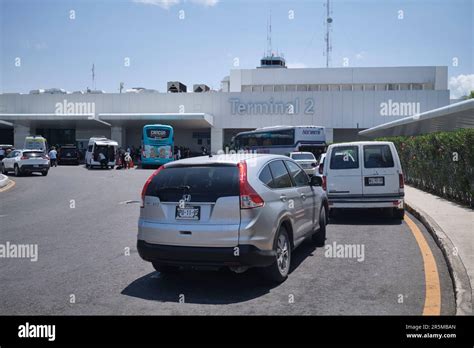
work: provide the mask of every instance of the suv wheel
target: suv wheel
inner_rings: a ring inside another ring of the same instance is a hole
[[[47,176],[48,172],[49,171],[45,171],[41,172],[42,176]]]
[[[152,264],[156,271],[157,271],[160,273],[166,274],[175,273],[179,270],[179,267],[177,266],[170,265],[154,262]]]
[[[326,238],[326,226],[327,222],[326,217],[326,210],[323,205],[321,209],[319,216],[319,230],[315,233],[312,235],[312,239],[316,246],[324,246]]]
[[[276,255],[276,259],[274,263],[268,267],[264,268],[264,275],[270,280],[279,283],[283,282],[288,276],[291,260],[291,246],[287,231],[284,226],[280,226],[279,230],[277,234],[275,246]]]
[[[15,176],[18,177],[22,175],[20,174],[22,174],[20,169],[18,165],[15,165],[14,170]]]

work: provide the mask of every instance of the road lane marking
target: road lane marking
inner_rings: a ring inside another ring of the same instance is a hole
[[[13,180],[9,179],[10,182],[5,186],[2,188],[0,188],[0,192],[4,192],[14,187],[16,183]]]
[[[440,315],[441,307],[441,293],[439,276],[435,259],[429,246],[424,236],[418,227],[409,217],[405,215],[404,219],[414,236],[421,252],[423,259],[425,278],[425,300],[423,312],[423,315]]]

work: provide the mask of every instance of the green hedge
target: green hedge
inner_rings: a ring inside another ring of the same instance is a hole
[[[414,186],[442,197],[474,207],[474,128],[446,132],[440,132],[408,137],[402,136],[380,138],[376,140],[392,141],[396,146],[401,160],[406,182]]]

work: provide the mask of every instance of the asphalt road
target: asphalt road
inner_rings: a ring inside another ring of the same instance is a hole
[[[228,271],[186,271],[170,276],[163,276],[155,271],[150,264],[140,259],[136,250],[137,223],[141,188],[152,170],[88,170],[81,166],[51,168],[48,177],[34,176],[13,178],[17,185],[5,192],[0,192],[0,243],[38,244],[38,259],[35,263],[28,259],[0,258],[0,314],[28,315],[51,314],[147,314],[165,315],[188,314],[259,314],[290,315],[294,314],[329,315],[422,315],[425,299],[425,278],[422,254],[413,234],[405,222],[397,223],[376,213],[368,212],[350,213],[328,225],[326,245],[354,244],[364,248],[364,258],[347,258],[328,257],[326,248],[315,248],[311,242],[304,243],[294,252],[292,270],[287,281],[277,286],[266,283],[256,269],[238,275]],[[454,293],[446,264],[439,249],[421,224],[411,216],[422,232],[435,258],[439,276],[441,292],[441,314],[455,314]]]

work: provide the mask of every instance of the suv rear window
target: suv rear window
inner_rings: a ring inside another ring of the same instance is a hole
[[[331,156],[330,165],[330,169],[352,169],[359,168],[358,146],[340,146],[333,148]]]
[[[364,148],[364,168],[385,168],[394,167],[394,163],[391,151],[389,145],[365,145]]]
[[[23,152],[22,156],[29,158],[41,158],[44,154],[41,152]]]
[[[219,197],[240,196],[239,185],[239,171],[237,166],[187,166],[185,167],[171,167],[160,171],[158,175],[154,177],[147,190],[146,195],[159,197],[160,201],[167,202],[177,202],[183,198],[183,194],[191,194],[191,202],[215,202]]]
[[[276,189],[280,188],[284,188],[291,187],[292,185],[291,179],[289,174],[283,162],[284,161],[277,160],[279,161],[274,161],[269,164],[270,169],[273,177],[273,184],[271,187]]]

